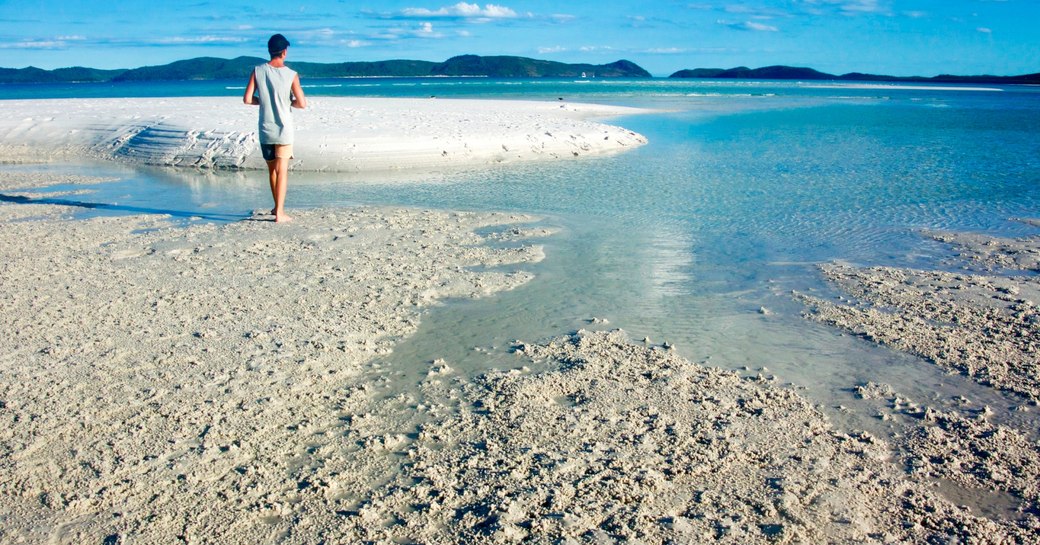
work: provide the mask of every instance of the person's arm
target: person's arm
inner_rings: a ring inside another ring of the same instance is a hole
[[[301,86],[299,76],[295,76],[291,87],[291,91],[293,95],[293,99],[290,106],[300,109],[305,109],[307,106],[307,101]]]
[[[251,74],[251,75],[244,94],[243,99],[244,104],[249,105],[259,105],[259,101],[257,97],[253,96],[256,89],[256,81],[255,72]]]

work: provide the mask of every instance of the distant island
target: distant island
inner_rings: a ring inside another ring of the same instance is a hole
[[[651,74],[633,62],[624,60],[602,65],[565,63],[514,56],[494,56],[460,55],[441,62],[409,60],[362,61],[335,63],[289,62],[290,66],[306,78],[395,77],[435,77],[439,76],[509,78],[651,78]],[[267,60],[259,57],[242,56],[232,59],[203,57],[173,62],[169,64],[128,69],[107,70],[79,67],[46,70],[34,67],[20,68],[0,68],[0,83],[58,83],[89,82],[234,80],[247,78],[252,68]],[[681,70],[671,74],[669,78],[774,80],[947,83],[962,84],[1040,84],[1040,73],[1012,76],[975,75],[963,76],[945,74],[931,77],[902,77],[855,72],[839,75],[824,73],[811,68],[776,65],[752,69],[743,66],[734,68],[701,68]]]
[[[877,82],[906,82],[972,84],[986,83],[993,84],[1040,84],[1040,73],[1015,76],[997,76],[989,75],[961,76],[944,74],[932,77],[922,77],[916,76],[904,77],[870,74],[856,72],[839,75],[825,73],[809,68],[777,65],[751,69],[743,66],[729,69],[711,68],[688,69],[673,73],[669,78],[732,79],[773,80],[827,80]]]
[[[290,66],[306,78],[379,77],[432,77],[437,76],[513,78],[577,77],[614,78],[650,78],[651,74],[634,63],[624,60],[602,65],[584,64],[571,64],[513,56],[491,56],[461,55],[440,63],[414,60],[393,60],[368,62],[318,63],[289,61]],[[205,57],[179,61],[164,65],[116,70],[103,70],[81,67],[46,70],[34,67],[18,69],[0,67],[0,83],[51,83],[84,82],[219,80],[247,78],[253,67],[268,60],[263,58],[243,56],[232,59]]]

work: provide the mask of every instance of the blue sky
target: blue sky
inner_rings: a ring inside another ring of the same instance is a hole
[[[782,65],[809,66],[832,73],[858,71],[899,75],[972,74],[987,73],[1005,75],[1040,72],[1040,0],[703,0],[627,2],[608,0],[581,2],[502,0],[498,3],[453,2],[449,0],[304,0],[239,2],[138,0],[108,2],[65,0],[0,0],[0,66],[130,68],[201,56],[233,57],[243,55],[264,56],[268,35],[280,31],[291,40],[290,60],[333,62],[401,58],[441,61],[458,54],[516,55],[570,62],[603,63],[625,58],[660,76],[683,68]]]

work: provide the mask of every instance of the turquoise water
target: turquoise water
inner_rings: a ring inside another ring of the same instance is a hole
[[[803,319],[790,290],[830,292],[817,271],[818,264],[839,259],[859,264],[942,268],[950,250],[920,235],[922,229],[973,231],[1014,237],[1040,232],[1010,218],[1040,216],[1040,87],[952,87],[807,84],[787,82],[615,81],[509,81],[471,79],[305,81],[311,95],[422,96],[582,101],[658,108],[660,112],[610,121],[646,135],[651,143],[634,151],[606,158],[458,171],[359,175],[297,173],[291,179],[289,206],[308,207],[366,204],[455,209],[522,211],[543,217],[540,223],[560,229],[560,234],[545,241],[547,260],[530,267],[538,278],[521,289],[486,300],[452,302],[431,312],[417,335],[403,341],[387,359],[407,379],[433,358],[447,358],[457,368],[478,372],[490,365],[516,365],[506,349],[512,340],[536,341],[586,327],[623,327],[633,338],[672,343],[685,357],[726,368],[765,372],[799,386],[826,407],[856,404],[846,389],[867,380],[893,383],[904,394],[941,404],[957,393],[1002,409],[1020,403],[911,357],[898,354]],[[84,215],[155,211],[229,222],[271,205],[262,174],[135,169],[109,165],[54,165],[53,170],[111,174],[122,180],[67,199],[82,201]],[[167,84],[0,86],[0,98],[91,96],[238,95],[240,81]],[[876,426],[866,413],[833,413],[834,418],[863,427]],[[588,324],[593,317],[609,320],[609,326]]]

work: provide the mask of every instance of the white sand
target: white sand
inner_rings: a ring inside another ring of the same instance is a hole
[[[1029,543],[1040,530],[1037,447],[1024,435],[973,416],[937,412],[900,397],[891,386],[866,385],[860,395],[886,402],[884,418],[906,427],[895,445],[865,433],[839,433],[810,401],[761,377],[743,377],[686,361],[664,348],[631,343],[623,333],[584,333],[541,344],[517,344],[515,368],[476,377],[459,376],[450,361],[430,360],[426,380],[408,391],[392,386],[399,372],[376,359],[417,328],[426,308],[447,297],[477,297],[520,286],[532,278],[522,267],[544,256],[526,237],[548,233],[521,225],[533,219],[519,215],[376,209],[297,211],[296,222],[282,226],[260,221],[172,228],[163,217],[142,216],[70,221],[58,205],[1,204],[0,223],[0,426],[0,543],[516,543],[923,543],[928,542]],[[1027,512],[1017,521],[982,516],[939,493],[935,476],[976,489],[1014,494]],[[477,236],[473,230],[503,224],[499,232]]]
[[[948,370],[961,373],[983,384],[1016,393],[1035,403],[1040,401],[1040,281],[1036,274],[1023,275],[1021,271],[1040,272],[1040,237],[1020,239],[1003,239],[973,234],[932,234],[936,239],[950,243],[957,249],[961,266],[977,268],[981,271],[948,272],[881,267],[861,268],[844,265],[823,266],[824,275],[847,293],[858,299],[858,304],[842,304],[814,297],[802,297],[810,306],[812,319],[840,327],[880,343],[921,356]],[[1012,269],[1013,274],[979,274],[996,269]]]
[[[1040,399],[1040,281],[1035,274],[1040,271],[1040,237],[1005,239],[969,233],[930,233],[933,238],[951,244],[957,257],[947,261],[964,272],[839,265],[824,265],[822,274],[854,299],[835,300],[805,295],[797,296],[808,305],[808,318],[835,326],[881,344],[919,356],[951,372],[960,373],[984,385],[1002,390],[1021,400],[1012,410],[1034,412]],[[1012,542],[1036,543],[1040,532],[1040,450],[1035,427],[1027,424],[1020,429],[991,422],[992,410],[987,407],[972,407],[970,400],[963,399],[963,411],[939,411],[899,396],[891,387],[863,389],[863,395],[884,399],[889,410],[878,416],[887,419],[896,413],[921,420],[922,425],[908,428],[899,443],[900,454],[913,474],[942,479],[976,490],[1005,491],[1020,499],[1019,510],[1028,512],[1019,523],[1030,532]],[[1002,542],[993,534],[980,541]],[[1031,225],[1040,226],[1036,220],[1021,220]]]
[[[959,539],[982,543],[1025,543],[1035,529],[981,518],[941,497],[929,483],[903,471],[893,458],[893,446],[866,433],[840,434],[805,398],[762,380],[691,363],[660,347],[635,345],[621,332],[580,333],[541,345],[520,345],[520,363],[549,366],[539,374],[516,370],[489,374],[465,385],[461,414],[424,427],[418,441],[408,449],[409,463],[398,485],[378,492],[331,536],[360,536],[373,542],[466,543],[716,543],[739,544],[798,543],[932,543]],[[1007,471],[1023,467],[1018,459],[1006,466],[990,460],[989,465]],[[950,444],[924,441],[933,451]],[[917,457],[923,467],[931,467],[929,458]]]
[[[457,167],[519,161],[539,161],[608,154],[646,144],[645,137],[619,127],[596,123],[590,119],[636,114],[645,111],[631,108],[558,102],[492,101],[486,100],[313,97],[307,110],[294,110],[297,132],[293,170],[350,172],[439,167]],[[260,169],[265,167],[256,142],[257,109],[243,104],[239,97],[178,98],[3,100],[4,115],[0,117],[0,162],[38,162],[84,157],[156,165],[205,168]]]
[[[0,210],[33,209],[38,221],[3,222],[0,309],[0,530],[0,542],[100,543],[109,535],[139,536],[145,542],[175,542],[178,534],[193,535],[197,524],[211,537],[243,528],[271,528],[265,520],[298,491],[295,473],[313,445],[325,445],[339,453],[325,463],[332,465],[352,449],[338,429],[346,412],[378,384],[361,378],[372,357],[389,352],[395,340],[414,331],[425,308],[446,297],[477,297],[524,284],[531,276],[509,265],[541,260],[541,248],[530,245],[492,250],[472,230],[498,224],[529,221],[525,216],[388,210],[298,211],[295,222],[280,227],[264,220],[174,229],[162,217],[126,217],[76,221],[53,219],[56,206],[5,204]],[[240,533],[237,543],[261,542]],[[471,269],[495,265],[494,273]]]

